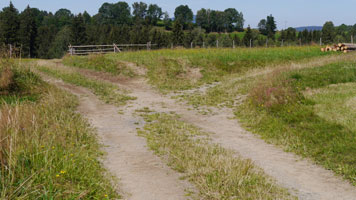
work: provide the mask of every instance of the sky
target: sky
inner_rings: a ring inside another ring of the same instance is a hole
[[[333,21],[336,26],[344,23],[348,25],[352,25],[356,23],[356,16],[355,12],[356,4],[355,0],[295,0],[213,0],[141,0],[147,4],[158,4],[163,10],[168,12],[171,17],[174,15],[174,9],[180,5],[187,5],[192,9],[195,15],[197,10],[202,8],[218,10],[224,10],[227,8],[235,8],[239,11],[243,12],[245,20],[245,26],[250,25],[255,28],[259,21],[268,15],[272,14],[277,22],[278,29],[283,29],[286,27],[315,26],[321,26],[327,21]],[[15,7],[21,11],[28,5],[43,10],[54,12],[61,8],[67,8],[76,14],[81,12],[86,11],[92,15],[96,14],[101,5],[106,2],[115,3],[120,0],[12,0]],[[0,9],[9,5],[10,0],[0,0]],[[140,0],[125,0],[130,5],[135,2]]]

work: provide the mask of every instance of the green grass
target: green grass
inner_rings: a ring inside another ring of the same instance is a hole
[[[4,59],[0,61],[0,104],[5,103],[10,104],[18,102],[27,101],[36,101],[40,97],[40,93],[38,91],[40,87],[39,87],[43,82],[35,75],[31,71],[27,69],[23,69],[19,67],[15,64],[14,60],[6,60]]]
[[[356,83],[346,83],[344,84],[330,85],[326,87],[320,89],[312,90],[305,94],[307,98],[315,102],[314,108],[314,112],[320,117],[328,121],[337,123],[347,128],[353,132],[356,132]]]
[[[355,118],[350,111],[343,114],[342,111],[347,109],[336,102],[344,102],[355,94],[351,89],[337,93],[327,92],[333,88],[332,84],[343,84],[352,82],[356,82],[356,62],[352,61],[350,62],[341,62],[330,64],[324,66],[291,71],[287,70],[273,73],[257,83],[249,92],[247,100],[236,109],[236,113],[243,125],[252,131],[259,134],[268,141],[277,144],[285,146],[286,150],[295,152],[300,155],[314,159],[315,161],[338,174],[342,175],[356,186],[356,134],[354,124]],[[311,89],[319,91],[315,96],[306,95]],[[325,111],[328,111],[329,116],[327,118]],[[343,85],[339,86],[341,90]]]
[[[0,199],[115,199],[120,198],[112,186],[112,179],[106,172],[99,161],[103,154],[100,149],[94,130],[90,127],[89,123],[76,112],[77,100],[75,96],[51,86],[40,80],[38,76],[28,70],[18,67],[16,71],[18,78],[13,79],[13,84],[20,86],[14,90],[7,87],[8,93],[1,95],[2,99],[11,98],[11,104],[3,102],[0,106]],[[21,101],[20,99],[34,94],[36,98],[30,101]]]
[[[245,160],[235,156],[233,152],[224,149],[217,145],[211,144],[207,133],[202,132],[193,126],[177,120],[177,116],[165,114],[145,114],[145,119],[148,124],[138,133],[147,139],[148,145],[155,153],[167,159],[170,166],[174,169],[184,174],[185,177],[195,185],[198,190],[201,199],[214,199],[218,200],[223,199],[293,199],[286,190],[279,187],[249,160]]]
[[[103,55],[90,55],[88,56],[67,56],[63,58],[63,64],[70,66],[89,69],[111,73],[115,75],[121,75],[129,77],[133,77],[135,75],[132,69],[131,69],[124,63],[117,60],[114,60],[107,57]]]
[[[328,55],[328,53],[321,53],[319,47],[294,47],[272,48],[247,48],[225,49],[188,49],[166,50],[145,51],[133,52],[125,52],[117,54],[109,54],[105,56],[105,60],[109,60],[113,62],[132,62],[140,66],[144,66],[148,68],[147,76],[151,83],[163,91],[180,90],[190,89],[206,83],[211,83],[222,80],[225,76],[233,74],[242,74],[254,68],[261,68],[272,65],[283,64],[300,61],[319,56]],[[71,57],[63,59],[64,64],[83,67],[100,71],[103,71],[103,68],[111,68],[106,72],[116,73],[111,67],[107,67],[99,62],[96,64],[91,64],[90,57]]]
[[[37,69],[51,76],[62,79],[63,81],[79,86],[85,87],[89,89],[102,100],[108,103],[119,106],[124,105],[128,102],[126,101],[137,99],[134,97],[132,97],[125,94],[126,92],[119,89],[117,86],[110,83],[100,82],[100,81],[88,78],[80,74],[79,72],[71,71],[58,70],[47,67],[42,66],[38,66]]]

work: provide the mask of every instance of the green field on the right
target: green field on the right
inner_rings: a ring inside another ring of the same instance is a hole
[[[279,69],[265,76],[253,84],[248,91],[246,101],[236,108],[236,114],[244,126],[250,130],[261,135],[266,140],[273,143],[284,146],[286,150],[295,152],[300,155],[311,158],[316,162],[344,177],[356,186],[356,117],[355,113],[356,83],[356,61],[343,61],[316,67],[301,69],[287,70]]]

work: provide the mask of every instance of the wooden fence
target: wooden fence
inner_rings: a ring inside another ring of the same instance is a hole
[[[102,45],[79,45],[75,46],[69,45],[69,49],[68,51],[69,55],[80,55],[97,54],[116,53],[120,53],[124,48],[137,47],[142,48],[144,47],[148,49],[146,50],[150,50],[152,46],[154,46],[157,44],[151,44],[151,42],[146,43],[148,44],[122,44]]]

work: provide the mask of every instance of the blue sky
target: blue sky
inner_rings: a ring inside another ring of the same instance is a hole
[[[356,6],[356,1],[352,0],[298,0],[271,0],[267,1],[263,0],[174,0],[145,0],[146,3],[155,3],[162,7],[164,11],[168,11],[171,17],[173,15],[175,7],[182,4],[187,5],[192,9],[194,13],[201,8],[208,8],[218,10],[223,10],[231,7],[243,12],[246,21],[245,26],[249,24],[253,27],[256,27],[260,19],[265,18],[268,14],[273,14],[277,22],[278,29],[283,29],[285,25],[293,27],[315,25],[323,25],[324,22],[329,20],[333,21],[335,25],[339,25],[343,23],[348,24],[356,24],[356,14],[355,10]],[[84,12],[84,10],[88,11],[92,15],[97,13],[99,7],[105,2],[115,3],[119,0],[12,0],[13,4],[21,11],[29,4],[31,7],[35,7],[40,9],[54,12],[60,8],[68,8],[74,13]],[[0,8],[7,6],[11,0],[0,0]],[[130,5],[138,0],[126,0]]]

